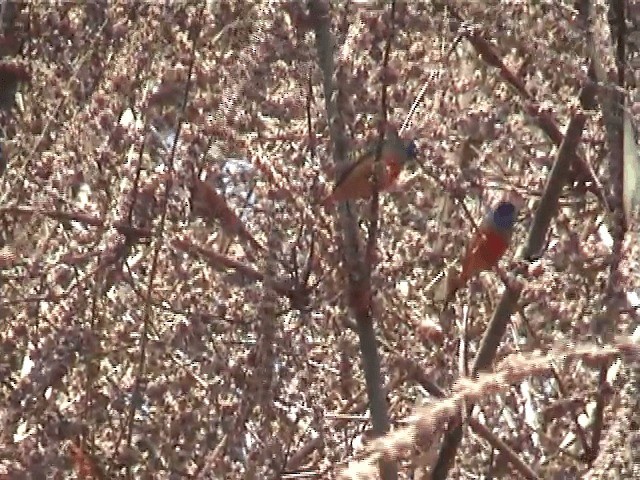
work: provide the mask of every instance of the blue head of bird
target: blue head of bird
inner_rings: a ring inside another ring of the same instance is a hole
[[[513,227],[516,221],[517,215],[517,210],[514,204],[508,201],[504,201],[499,203],[492,213],[492,221],[496,228],[502,231],[510,231]]]

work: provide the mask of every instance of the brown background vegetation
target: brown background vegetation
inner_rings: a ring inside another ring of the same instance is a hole
[[[16,106],[4,99],[0,211],[0,381],[0,475],[4,478],[334,478],[340,475],[369,478],[602,478],[613,472],[630,479],[638,425],[636,346],[628,337],[639,323],[632,293],[639,285],[637,233],[632,215],[623,213],[623,197],[622,105],[634,116],[633,31],[619,32],[624,9],[632,29],[636,7],[619,1],[359,2],[224,0],[213,2],[105,2],[49,4],[11,4],[3,13],[2,59],[26,70],[0,69],[3,90],[12,90],[21,79]],[[318,205],[353,152],[377,142],[385,121],[399,128],[418,99],[404,135],[417,139],[419,158],[403,175],[400,189],[327,212]],[[486,208],[505,195],[517,195],[524,202],[513,245],[496,272],[483,273],[444,308],[432,280],[456,261]]]

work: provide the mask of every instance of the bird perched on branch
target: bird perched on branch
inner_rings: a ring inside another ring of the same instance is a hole
[[[517,207],[509,201],[502,201],[492,210],[488,212],[472,238],[462,261],[462,269],[460,275],[454,275],[447,280],[447,288],[446,301],[450,300],[457,290],[465,285],[470,278],[479,273],[493,268],[508,249],[517,217]]]
[[[376,179],[376,153],[375,148],[366,153],[343,173],[330,194],[322,202],[323,206],[330,207],[337,202],[373,197]],[[387,134],[379,160],[379,171],[377,181],[377,190],[381,192],[389,189],[397,179],[406,163],[416,157],[417,149],[414,141],[406,142],[399,138],[398,133],[394,131]]]

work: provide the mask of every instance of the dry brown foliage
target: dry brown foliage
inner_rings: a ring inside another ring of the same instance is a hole
[[[318,57],[320,24],[304,1],[262,0],[155,2],[96,0],[92,2],[4,2],[0,35],[1,132],[0,329],[0,478],[377,478],[470,478],[602,478],[601,471],[631,476],[639,426],[637,337],[640,276],[637,222],[622,213],[622,169],[616,144],[619,97],[627,94],[631,116],[640,116],[632,63],[617,63],[618,22],[606,13],[621,2],[333,1],[327,11],[336,70],[328,75]],[[418,98],[404,133],[417,140],[419,161],[404,172],[399,189],[330,213],[319,206],[339,171],[335,152],[353,153],[378,142],[385,122],[400,127]],[[514,244],[496,271],[480,275],[444,309],[432,280],[456,262],[484,209],[507,194],[524,200]],[[537,227],[550,176],[563,148],[569,162],[535,256],[521,257]],[[488,367],[473,362],[487,341],[487,324],[502,311],[508,312]],[[376,393],[391,432],[369,407]],[[349,266],[357,264],[368,270],[357,286]],[[329,76],[338,88],[325,104],[324,85]],[[630,24],[640,25],[640,10],[627,8]],[[361,363],[373,350],[380,366]],[[344,242],[348,224],[356,240],[351,247]],[[578,134],[564,138],[570,123]]]

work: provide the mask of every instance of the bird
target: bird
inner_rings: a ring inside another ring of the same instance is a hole
[[[376,153],[374,149],[369,151],[353,164],[343,173],[330,194],[323,199],[322,205],[328,208],[334,204],[342,201],[369,198],[373,196],[375,187]],[[394,131],[387,134],[380,157],[380,162],[384,167],[380,171],[377,181],[377,190],[381,192],[389,189],[397,179],[406,163],[417,155],[417,149],[415,141],[404,141],[398,137],[398,133]]]
[[[483,271],[489,270],[495,266],[509,247],[517,217],[517,208],[511,201],[501,201],[496,207],[488,212],[479,227],[469,244],[461,263],[462,267],[460,274],[451,276],[447,283],[447,302],[455,294],[457,290],[465,285],[470,278]]]

